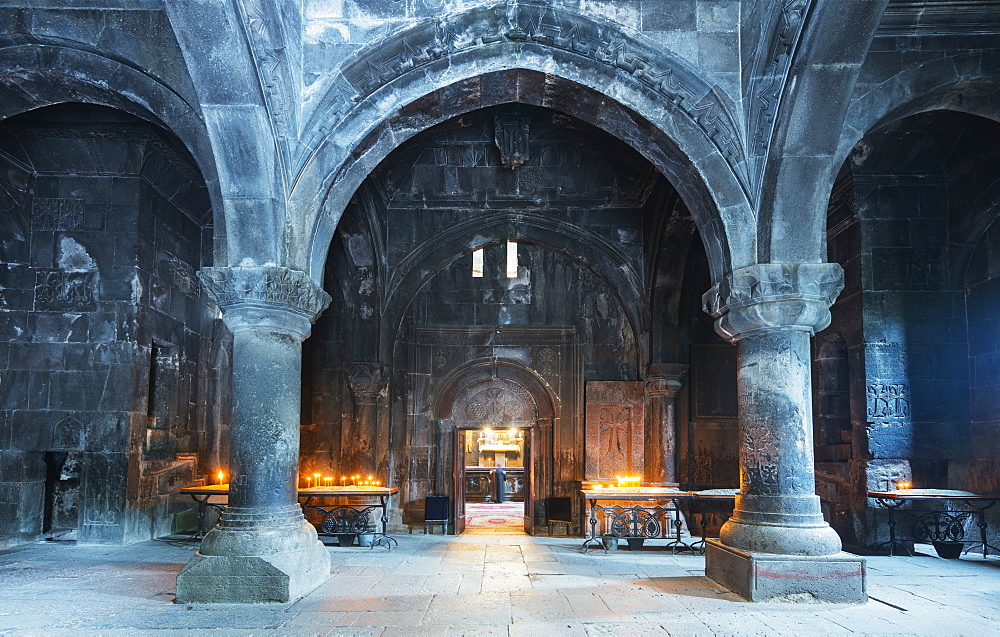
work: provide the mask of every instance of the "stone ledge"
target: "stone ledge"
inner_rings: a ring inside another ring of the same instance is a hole
[[[750,553],[726,546],[717,540],[708,540],[706,548],[706,576],[749,601],[773,601],[851,603],[864,603],[868,601],[866,563],[864,558],[843,552],[827,556],[803,556]]]

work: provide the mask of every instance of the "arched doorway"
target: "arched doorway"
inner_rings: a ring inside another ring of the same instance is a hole
[[[507,499],[521,503],[522,530],[531,534],[536,523],[536,501],[540,506],[551,495],[552,455],[552,424],[556,415],[556,402],[535,371],[515,361],[487,359],[472,362],[447,378],[433,400],[438,436],[438,450],[435,485],[439,492],[446,489],[452,503],[452,523],[456,533],[463,533],[470,516],[465,504],[479,501],[500,505]],[[479,507],[483,515],[493,514],[494,519],[507,518],[515,507],[506,506],[500,516],[498,507]],[[517,524],[502,522],[491,526],[508,528]],[[445,452],[450,441],[450,453]]]

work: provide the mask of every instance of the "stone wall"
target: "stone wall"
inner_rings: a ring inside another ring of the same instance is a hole
[[[832,309],[833,324],[814,341],[814,403],[818,490],[832,523],[849,542],[872,545],[886,531],[874,503],[866,498],[865,491],[891,489],[893,481],[905,480],[920,488],[982,489],[990,482],[972,478],[971,465],[992,462],[996,451],[975,442],[974,433],[988,417],[982,407],[989,398],[989,340],[983,341],[989,309],[988,238],[978,239],[992,219],[977,199],[995,177],[992,148],[997,131],[984,120],[952,113],[932,113],[901,120],[869,134],[858,144],[838,180],[828,209],[829,258],[845,267],[845,289]]]
[[[2,347],[2,440],[4,513],[0,534],[6,543],[25,542],[46,533],[75,532],[82,543],[121,543],[169,534],[179,504],[170,495],[214,464],[210,444],[223,420],[209,412],[209,396],[220,389],[206,367],[213,347],[219,347],[214,310],[202,295],[194,272],[208,257],[207,196],[190,159],[151,126],[107,109],[67,106],[40,111],[9,122],[0,132],[0,156],[8,167],[4,189],[17,199],[5,202],[5,222],[18,230],[5,245],[1,262],[5,341]]]

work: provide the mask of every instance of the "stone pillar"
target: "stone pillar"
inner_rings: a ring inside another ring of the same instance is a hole
[[[646,417],[645,482],[677,484],[676,462],[677,414],[676,398],[683,385],[683,380],[687,372],[687,365],[673,364],[651,364],[648,369],[645,382],[646,404]]]
[[[717,333],[737,344],[741,483],[733,516],[722,528],[720,541],[712,542],[706,552],[706,575],[752,601],[780,598],[805,601],[866,602],[864,559],[841,552],[840,538],[823,518],[815,491],[812,410],[810,336],[830,323],[829,307],[843,287],[843,272],[838,264],[762,264],[738,269],[704,295],[705,309],[715,318]]]
[[[342,447],[342,457],[347,456],[344,469],[352,475],[361,475],[363,480],[370,475],[388,485],[388,475],[376,475],[384,469],[378,466],[377,432],[379,400],[385,387],[380,363],[375,362],[345,363],[345,371],[348,375],[349,386],[353,403],[353,410],[351,422],[343,428]]]
[[[176,599],[180,603],[241,603],[286,602],[303,596],[330,577],[330,556],[311,525],[304,518],[297,500],[301,374],[301,343],[310,333],[311,323],[329,302],[329,297],[304,273],[279,267],[254,268],[203,268],[199,274],[207,292],[224,311],[223,319],[233,335],[232,387],[233,399],[230,451],[230,502],[218,526],[209,531],[197,553],[178,575]]]

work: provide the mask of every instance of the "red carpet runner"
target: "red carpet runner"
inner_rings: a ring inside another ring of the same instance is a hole
[[[523,520],[524,504],[520,502],[509,502],[504,504],[484,503],[466,503],[465,509],[466,515],[466,528],[503,531],[508,530],[518,530],[523,529]]]

